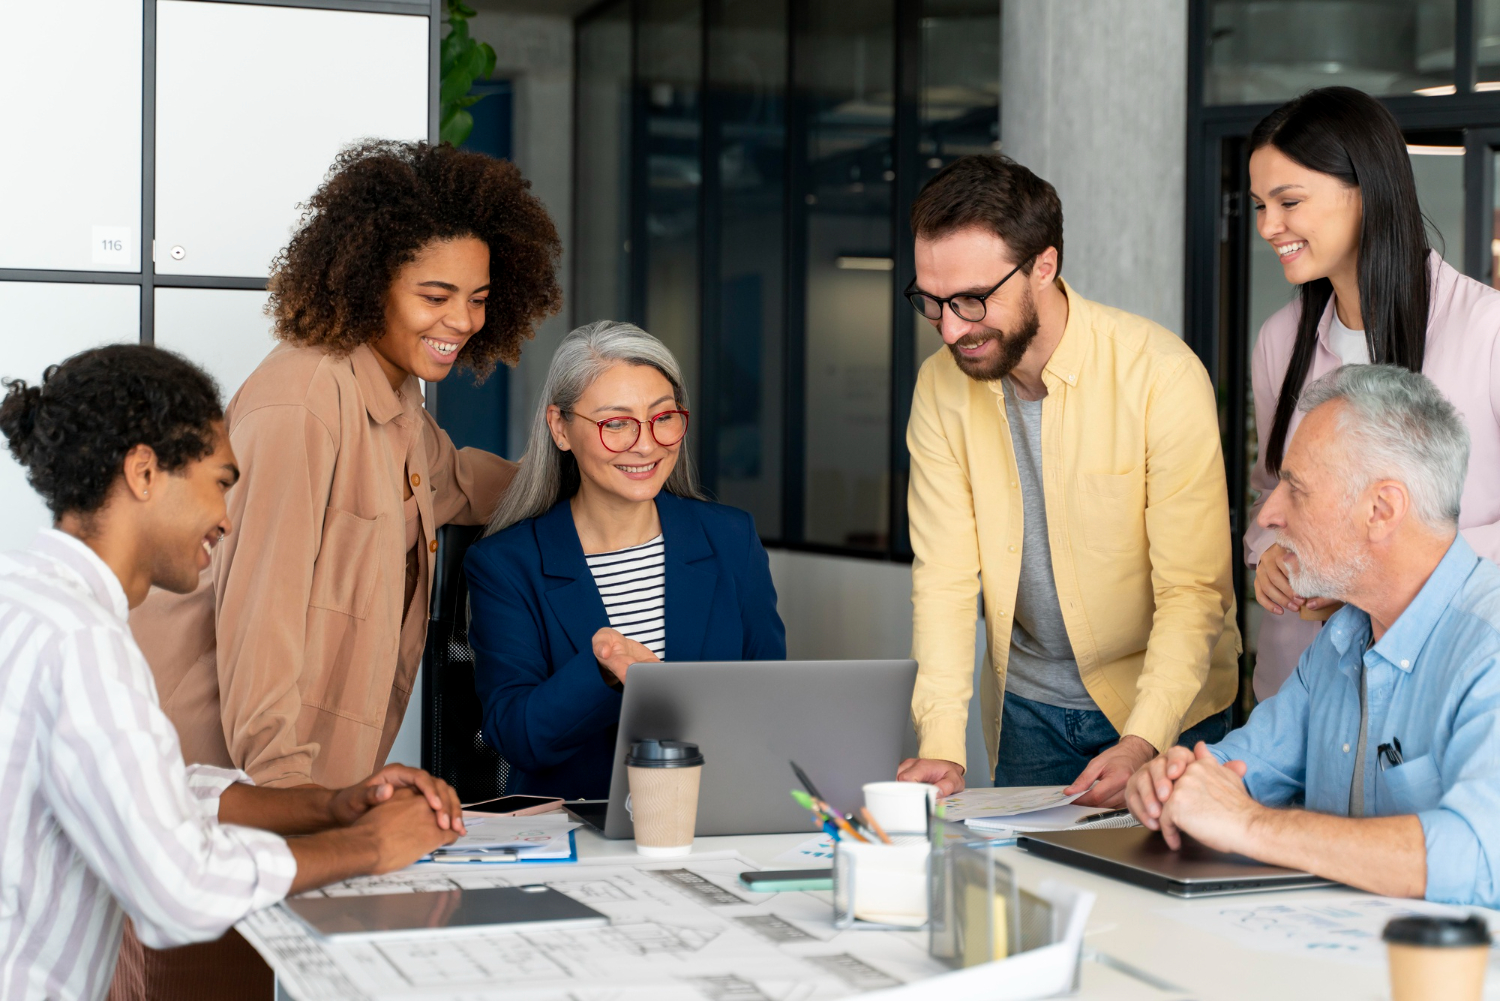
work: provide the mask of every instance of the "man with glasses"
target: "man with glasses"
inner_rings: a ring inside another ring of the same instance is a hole
[[[995,785],[1066,785],[1086,805],[1120,805],[1131,773],[1172,744],[1222,739],[1237,686],[1238,639],[1231,582],[1228,504],[1214,390],[1201,363],[1177,336],[1149,320],[1083,299],[1060,278],[1064,223],[1054,187],[1011,159],[993,154],[957,160],[927,183],[912,209],[917,276],[906,296],[949,347],[928,359],[919,373],[908,429],[911,470],[909,512],[913,550],[914,656],[920,667],[912,704],[920,757],[902,762],[897,778],[935,783],[945,795],[964,788],[966,723],[972,693],[976,600],[981,594],[988,639],[980,698]]]

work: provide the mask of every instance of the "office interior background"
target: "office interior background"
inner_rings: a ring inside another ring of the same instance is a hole
[[[1248,211],[1245,136],[1272,106],[1311,87],[1347,83],[1383,98],[1405,128],[1432,241],[1459,270],[1491,283],[1500,239],[1500,0],[556,0],[472,0],[471,33],[497,50],[494,76],[475,85],[473,148],[517,161],[564,235],[564,312],[543,326],[517,366],[476,387],[465,373],[428,388],[428,404],[457,441],[518,456],[553,347],[572,326],[601,318],[629,318],[665,340],[686,366],[693,403],[691,445],[707,486],[720,500],[752,511],[769,550],[792,658],[906,657],[910,642],[910,552],[905,523],[905,420],[917,366],[941,344],[900,297],[914,271],[906,213],[923,181],[958,155],[1003,149],[1058,187],[1066,217],[1065,277],[1085,296],[1153,318],[1186,339],[1215,376],[1237,538],[1256,450],[1247,361],[1260,323],[1293,295]],[[209,369],[228,398],[273,345],[263,310],[268,267],[339,147],[359,137],[436,137],[442,0],[75,0],[63,11],[37,3],[0,6],[0,375],[37,380],[46,365],[97,343],[138,340],[177,350]],[[0,456],[0,549],[22,545],[48,517],[9,455]],[[1236,551],[1247,693],[1258,608]],[[411,711],[392,758],[421,760],[420,712]],[[969,756],[984,755],[974,711]]]

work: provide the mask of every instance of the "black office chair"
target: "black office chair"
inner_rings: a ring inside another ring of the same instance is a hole
[[[434,563],[430,618],[423,664],[423,768],[451,784],[465,804],[504,796],[510,772],[510,764],[484,739],[481,726],[481,709],[474,685],[474,655],[468,639],[468,589],[462,566],[468,547],[482,536],[483,527],[449,525],[438,530],[438,549]]]

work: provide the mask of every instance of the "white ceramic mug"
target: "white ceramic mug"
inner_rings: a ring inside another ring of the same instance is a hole
[[[889,833],[926,833],[926,817],[935,813],[938,801],[938,790],[935,785],[913,782],[883,781],[867,783],[863,786],[866,807],[879,825]]]

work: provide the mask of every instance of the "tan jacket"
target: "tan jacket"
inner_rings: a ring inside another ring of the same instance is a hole
[[[478,449],[456,449],[424,408],[415,377],[394,392],[369,346],[339,358],[317,348],[281,345],[265,359],[230,402],[225,419],[243,477],[228,496],[232,533],[218,546],[200,589],[185,597],[154,591],[132,615],[132,628],[155,673],[162,706],[178,728],[186,760],[243,767],[259,784],[282,787],[312,782],[335,787],[357,782],[385,761],[407,708],[425,642],[431,554],[436,550],[435,529],[446,523],[475,524],[485,521],[515,472],[514,464]],[[407,554],[403,470],[409,475],[420,520],[417,591],[402,623]]]
[[[1064,283],[1069,311],[1063,337],[1043,372],[1042,465],[1053,573],[1067,632],[1086,691],[1121,734],[1137,734],[1160,750],[1175,742],[1182,730],[1227,707],[1237,691],[1239,641],[1232,588],[1228,501],[1214,390],[1204,367],[1181,340],[1151,321],[1083,299]],[[907,438],[911,459],[909,514],[913,551],[914,657],[920,666],[911,709],[922,756],[966,763],[964,734],[974,678],[975,610],[982,583],[988,646],[981,700],[990,768],[994,768],[1023,540],[1023,504],[1001,382],[971,380],[942,349],[924,363],[917,379]]]

